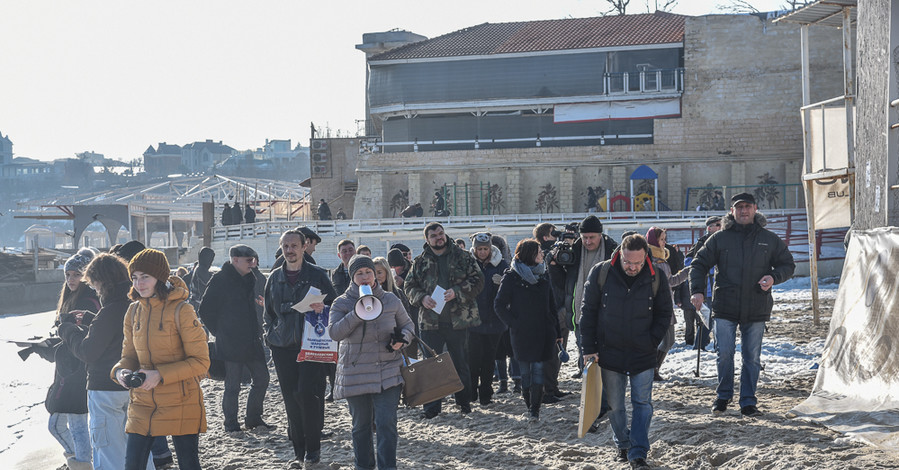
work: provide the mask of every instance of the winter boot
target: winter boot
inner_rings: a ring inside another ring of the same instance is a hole
[[[668,353],[664,351],[657,351],[657,364],[654,370],[654,381],[662,381],[666,380],[660,375],[660,369]]]
[[[531,420],[535,421],[539,420],[539,415],[540,409],[543,399],[544,393],[544,389],[542,384],[533,384],[530,389],[530,408],[529,408]]]
[[[498,390],[497,393],[506,393],[509,391],[508,388],[508,381],[506,380],[502,380],[501,382],[500,380],[500,385]]]
[[[521,391],[521,395],[525,403],[525,404],[529,411],[531,410],[531,402],[532,404],[531,395],[531,389],[524,389]]]

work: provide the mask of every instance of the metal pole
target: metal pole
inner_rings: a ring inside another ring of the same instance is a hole
[[[809,263],[811,287],[813,315],[814,325],[818,326],[820,322],[818,284],[816,246],[815,222],[814,218],[815,210],[813,192],[814,180],[806,180],[806,187],[807,221],[808,230],[809,252]]]
[[[844,7],[842,13],[843,13],[842,24],[843,55],[844,75],[844,88],[846,124],[848,167],[854,167],[854,124],[853,120],[854,94],[855,87],[852,77],[853,66],[851,53],[852,49],[852,37],[850,15],[851,7]]]

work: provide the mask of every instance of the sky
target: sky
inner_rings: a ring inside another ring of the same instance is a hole
[[[149,146],[164,142],[181,145],[208,139],[220,141],[239,150],[261,148],[267,139],[290,139],[308,146],[311,124],[335,135],[356,135],[357,121],[364,119],[365,54],[355,49],[364,33],[402,29],[432,38],[476,24],[596,16],[609,9],[603,0],[516,1],[464,0],[441,2],[403,0],[314,2],[301,0],[262,0],[254,2],[231,0],[127,2],[107,0],[34,0],[24,1],[0,0],[0,134],[12,139],[15,156],[47,160],[72,157],[79,152],[92,151],[123,160],[138,159]],[[690,15],[721,13],[719,6],[732,0],[680,0],[672,12]],[[760,11],[778,10],[784,0],[749,0]],[[631,0],[628,13],[646,13],[646,0]]]

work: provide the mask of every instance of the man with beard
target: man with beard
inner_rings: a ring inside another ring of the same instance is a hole
[[[255,277],[253,270],[257,263],[258,255],[251,247],[241,244],[230,247],[230,260],[224,263],[221,270],[212,276],[198,310],[199,315],[204,324],[215,337],[214,356],[225,363],[225,387],[222,399],[222,409],[225,432],[236,432],[241,430],[238,420],[238,399],[244,367],[248,369],[253,382],[247,400],[245,423],[247,430],[257,427],[272,428],[262,420],[264,398],[270,379],[263,349],[261,332],[256,312]]]
[[[471,381],[468,356],[468,328],[481,324],[477,306],[477,296],[484,287],[484,278],[474,257],[460,248],[446,235],[441,224],[433,222],[424,227],[424,236],[426,240],[422,254],[416,257],[405,282],[404,290],[411,304],[421,307],[419,318],[422,340],[439,353],[448,350],[464,388],[454,396],[463,414],[471,413]],[[441,399],[424,405],[424,416],[427,420],[435,417],[441,412]],[[431,296],[438,285],[444,290],[443,299],[446,303],[440,313],[433,310],[438,304]]]
[[[305,322],[304,314],[291,308],[304,298],[312,286],[326,295],[324,301],[310,305],[318,314],[337,297],[326,271],[303,261],[305,237],[299,230],[290,230],[281,235],[280,243],[285,263],[272,272],[266,284],[264,324],[265,338],[271,350],[288,418],[288,435],[293,445],[296,458],[289,468],[303,468],[304,461],[311,466],[320,461],[322,431],[324,423],[324,406],[325,378],[328,372],[327,364],[314,362],[297,362]]]

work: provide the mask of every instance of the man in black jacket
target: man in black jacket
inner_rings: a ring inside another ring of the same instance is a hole
[[[718,377],[717,396],[712,411],[717,414],[724,413],[734,394],[734,356],[737,327],[741,332],[741,349],[742,361],[739,405],[743,416],[754,417],[761,414],[757,407],[756,388],[761,367],[760,357],[763,334],[773,306],[771,287],[790,279],[795,269],[793,257],[786,245],[776,234],[764,228],[767,222],[766,218],[758,212],[755,197],[747,192],[733,196],[731,212],[723,218],[723,229],[709,237],[692,262],[690,275],[691,301],[696,309],[700,309],[705,299],[707,276],[711,268],[717,268],[711,306],[714,320],[715,344],[718,355],[717,365]]]
[[[262,344],[261,332],[256,310],[257,302],[262,303],[262,297],[255,294],[256,278],[252,271],[258,258],[257,253],[250,246],[239,244],[229,248],[230,261],[225,262],[220,270],[212,276],[200,304],[198,313],[205,325],[215,337],[214,356],[225,363],[225,388],[222,400],[225,432],[241,431],[238,421],[238,399],[244,366],[248,368],[253,382],[248,397],[245,424],[248,429],[260,426],[271,427],[262,420],[264,398],[270,379]]]
[[[666,276],[654,270],[649,255],[649,247],[643,235],[633,234],[622,240],[621,250],[613,255],[612,259],[595,266],[590,272],[585,288],[580,327],[582,344],[585,360],[595,360],[602,368],[603,391],[611,408],[609,418],[618,452],[618,461],[629,461],[634,469],[650,468],[645,461],[649,450],[648,431],[653,412],[651,400],[654,370],[657,358],[657,347],[669,328],[673,307]],[[628,430],[625,403],[625,393],[628,380],[630,385],[632,408],[631,426]]]
[[[572,264],[565,265],[554,259],[549,260],[549,270],[557,311],[563,311],[566,329],[572,330],[579,323],[581,312],[581,307],[584,291],[583,287],[590,269],[595,265],[610,258],[618,244],[612,239],[603,233],[603,227],[601,222],[595,215],[590,215],[581,222],[579,229],[580,237],[572,244],[573,254],[573,260]],[[584,366],[582,351],[578,361],[579,372],[573,378],[579,378]],[[578,346],[581,346],[579,333],[575,330]]]
[[[338,295],[342,295],[350,285],[350,278],[348,270],[348,264],[350,260],[356,253],[355,243],[347,238],[338,242],[338,256],[342,263],[331,271],[331,280],[335,290]]]
[[[285,261],[282,266],[272,271],[266,283],[264,323],[265,339],[270,347],[288,419],[288,436],[293,445],[296,460],[292,461],[289,468],[303,468],[303,462],[313,465],[321,460],[321,443],[324,415],[325,378],[328,373],[328,364],[314,362],[296,362],[301,349],[305,318],[304,314],[291,308],[303,299],[313,287],[326,296],[324,300],[310,305],[313,311],[320,314],[337,296],[325,270],[315,265],[305,263],[303,257],[305,237],[299,230],[288,230],[281,235],[280,244]]]

